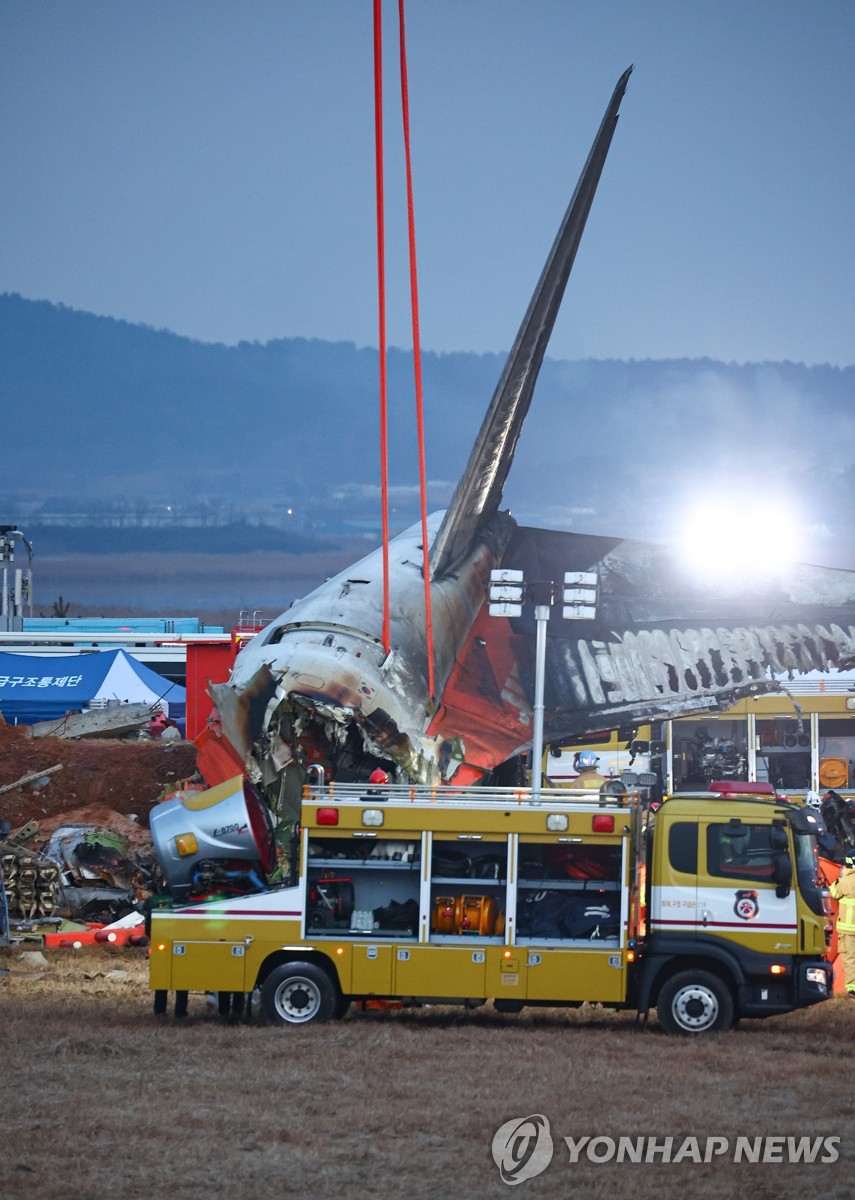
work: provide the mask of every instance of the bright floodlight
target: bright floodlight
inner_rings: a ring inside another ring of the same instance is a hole
[[[792,509],[785,501],[764,496],[743,495],[737,498],[699,502],[685,512],[679,541],[684,559],[693,572],[705,578],[733,578],[737,573],[747,577],[768,577],[783,574],[800,556],[800,527]]]

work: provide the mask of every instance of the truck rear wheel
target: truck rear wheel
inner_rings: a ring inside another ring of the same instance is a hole
[[[692,1036],[730,1029],[734,1022],[734,1007],[732,995],[726,984],[717,975],[701,970],[679,972],[664,984],[659,995],[657,1010],[660,1025],[666,1033],[687,1036]]]
[[[330,1020],[336,1008],[337,991],[331,979],[322,968],[312,963],[295,962],[276,967],[263,983],[261,989],[261,1002],[263,1011],[269,1019],[286,1024],[302,1024]]]

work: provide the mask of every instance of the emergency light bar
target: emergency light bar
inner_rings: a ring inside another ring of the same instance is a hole
[[[753,782],[734,780],[720,780],[710,782],[708,790],[722,796],[776,796],[776,791],[772,784],[765,782]]]

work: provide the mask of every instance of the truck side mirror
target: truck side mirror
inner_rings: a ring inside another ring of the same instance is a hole
[[[772,864],[772,875],[773,881],[776,885],[776,897],[783,899],[787,897],[791,889],[792,877],[792,863],[788,852],[781,852],[773,855]]]

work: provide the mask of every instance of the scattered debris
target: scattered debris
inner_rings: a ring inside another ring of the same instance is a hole
[[[11,844],[0,845],[0,873],[3,881],[9,920],[18,919],[29,920],[54,916],[57,910],[60,881],[60,867],[48,858]]]
[[[0,794],[2,794],[31,783],[40,785],[43,778],[45,783],[50,782],[49,776],[58,771],[62,770],[62,764],[57,764],[49,768],[31,773],[24,776],[14,782],[0,786]]]
[[[148,896],[153,855],[147,817],[152,807],[171,793],[186,788],[195,771],[195,748],[192,743],[113,738],[76,740],[49,736],[32,739],[25,728],[0,724],[0,879],[5,884],[5,906],[0,888],[0,940],[55,946],[108,942],[120,945],[139,945],[145,942],[142,920],[133,908]],[[131,921],[127,928],[114,922],[127,913]]]
[[[40,950],[23,951],[17,958],[17,963],[22,970],[29,971],[37,971],[48,966],[48,960]]]
[[[45,947],[73,948],[78,949],[88,945],[147,946],[149,941],[145,931],[145,918],[141,911],[134,911],[107,925],[90,923],[72,930],[64,927],[72,923],[66,922],[63,928],[55,933],[46,934],[43,939]]]
[[[129,973],[125,970],[121,968],[114,968],[106,972],[84,973],[83,979],[90,982],[100,979],[113,982],[125,982],[129,977]]]
[[[59,719],[39,722],[22,728],[28,729],[32,738],[48,737],[71,738],[101,738],[120,737],[146,729],[152,720],[152,707],[146,703],[130,703],[110,708],[89,710],[67,714]]]

